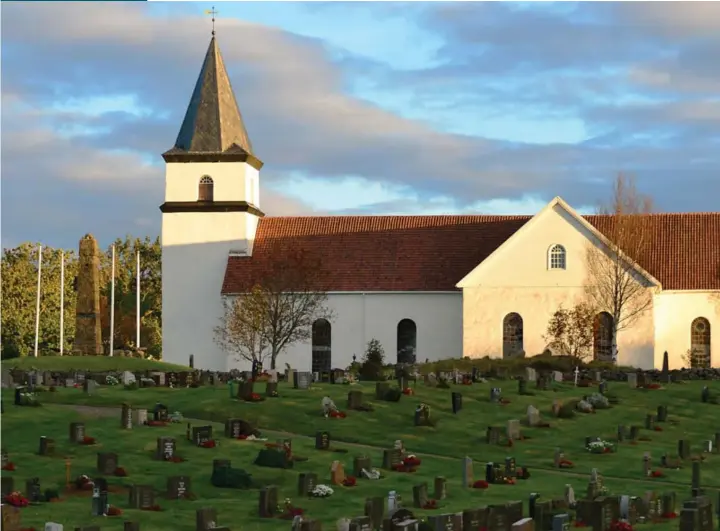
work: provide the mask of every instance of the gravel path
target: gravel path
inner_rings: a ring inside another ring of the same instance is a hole
[[[119,415],[121,408],[108,406],[94,406],[67,404],[52,404],[65,409],[72,409],[82,415],[93,417],[110,417]],[[538,470],[548,474],[572,477],[588,477],[587,473],[574,472],[567,470],[561,470],[550,468],[534,467]],[[313,439],[313,437],[289,432],[263,429],[262,432],[282,437],[293,438]],[[603,474],[603,478],[626,482],[647,484],[649,482],[643,479],[611,476]],[[381,450],[384,448],[364,444],[339,441],[342,445],[355,448],[359,448],[371,450]],[[673,486],[688,487],[685,483],[669,481],[657,478],[652,480],[652,483]],[[417,453],[418,456],[425,456],[448,461],[456,461],[460,459],[442,455],[423,453]],[[189,421],[195,421],[208,422],[201,419],[192,419],[188,418]]]

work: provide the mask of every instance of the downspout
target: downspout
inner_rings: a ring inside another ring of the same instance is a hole
[[[362,291],[362,339],[360,352],[361,358],[365,351],[365,347],[367,343],[366,338],[366,293]]]

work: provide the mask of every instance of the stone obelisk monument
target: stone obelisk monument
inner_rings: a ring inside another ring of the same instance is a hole
[[[100,271],[100,259],[97,241],[92,235],[88,234],[79,241],[79,258],[77,282],[76,329],[73,352],[78,355],[103,355],[100,313],[100,295],[99,291]]]

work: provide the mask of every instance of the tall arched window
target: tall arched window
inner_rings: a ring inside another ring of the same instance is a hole
[[[711,368],[711,330],[709,321],[703,317],[698,317],[692,321],[691,328],[691,367]]]
[[[607,312],[601,312],[595,316],[593,326],[593,356],[594,360],[603,361],[612,361],[613,323],[613,317]]]
[[[202,201],[211,202],[214,200],[214,184],[212,178],[208,176],[203,176],[200,180],[199,184],[198,195],[198,201]]]
[[[548,265],[549,269],[566,269],[566,251],[563,246],[559,244],[555,244],[550,248],[548,256]]]
[[[506,315],[503,321],[503,358],[509,358],[514,357],[522,353],[523,349],[523,321],[521,316],[517,313],[512,312]]]
[[[331,324],[325,319],[317,319],[312,326],[312,372],[331,371]]]
[[[403,319],[398,323],[397,330],[397,363],[406,363],[410,364],[415,363],[416,358],[417,338],[417,328],[415,322],[410,319]]]

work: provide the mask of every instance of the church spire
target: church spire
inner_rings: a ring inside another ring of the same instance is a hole
[[[262,162],[253,155],[252,146],[233,92],[217,41],[213,34],[182,124],[173,148],[162,155],[167,162],[210,161],[246,161],[253,166],[262,166]]]

